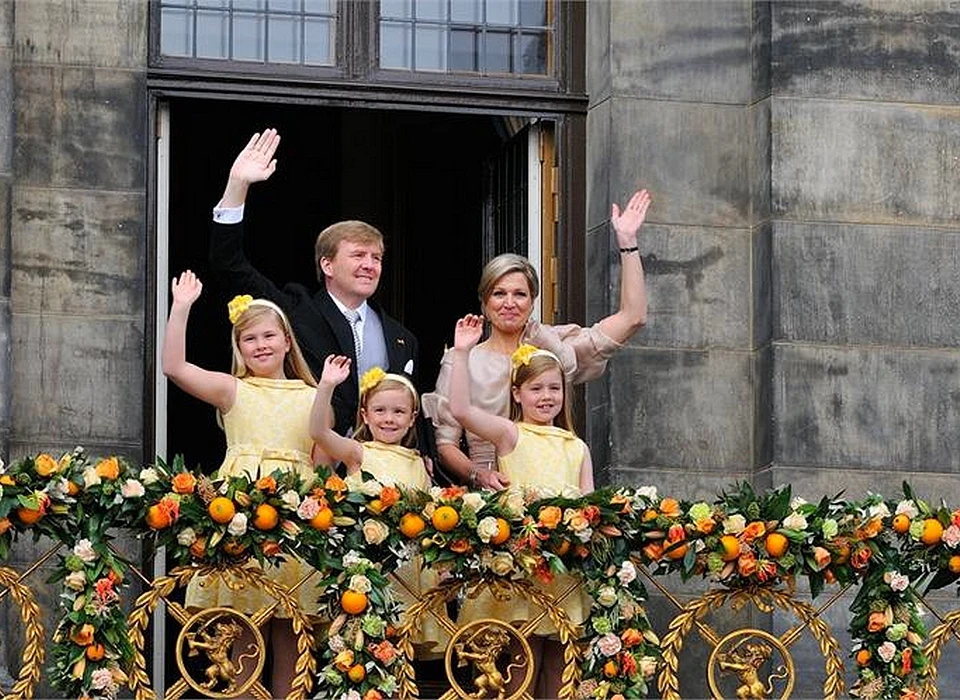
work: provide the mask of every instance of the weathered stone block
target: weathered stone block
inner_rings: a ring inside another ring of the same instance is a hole
[[[61,68],[42,66],[19,66],[15,71],[15,111],[17,142],[13,161],[19,184],[27,184],[142,191],[145,185],[147,99],[144,74],[128,71],[85,68]]]
[[[772,333],[774,284],[772,278],[772,227],[769,222],[755,228],[751,233],[751,287],[753,303],[751,318],[753,347],[761,347],[770,342]]]
[[[772,124],[773,132],[772,186],[774,215],[799,220],[820,220],[862,223],[938,224],[955,227],[960,214],[960,198],[953,196],[960,186],[960,108],[821,100],[777,99],[773,106]]]
[[[9,176],[0,176],[0,298],[9,301],[11,286],[11,245],[10,226],[11,194],[12,186]]]
[[[753,3],[748,0],[729,0],[707,3],[679,3],[668,0],[613,0],[610,5],[611,67],[614,94],[728,104],[747,104],[753,101],[754,89],[753,66]]]
[[[749,109],[752,120],[749,151],[749,184],[751,188],[750,201],[750,223],[755,226],[768,221],[771,217],[771,165],[772,149],[771,126],[771,99],[767,98],[753,105]]]
[[[932,503],[937,503],[942,495],[950,505],[957,499],[944,491],[944,474],[915,469],[906,475],[901,471],[881,469],[872,470],[847,468],[822,469],[818,467],[776,465],[767,470],[772,485],[791,485],[792,493],[812,502],[824,496],[834,496],[842,491],[842,498],[849,500],[860,500],[871,494],[881,494],[888,500],[896,501],[903,497],[902,484],[905,479],[909,482],[917,495]]]
[[[614,97],[612,101],[612,124],[617,125],[617,142],[609,153],[609,171],[611,198],[622,198],[640,187],[648,188],[655,196],[651,220],[687,225],[746,226],[751,222],[754,186],[750,179],[756,144],[754,108],[709,104],[694,104],[672,101],[653,101]]]
[[[27,62],[114,67],[145,67],[147,58],[148,23],[147,18],[149,4],[138,0],[42,0],[16,3],[15,44],[19,62]]]
[[[613,310],[610,306],[619,302],[619,291],[611,292],[611,277],[617,274],[613,268],[619,265],[619,260],[613,257],[612,250],[615,246],[615,236],[609,223],[605,223],[589,231],[586,240],[586,278],[589,282],[586,291],[586,323],[591,324],[610,314]]]
[[[886,469],[892,472],[912,472],[917,469],[951,475],[960,471],[960,437],[955,430],[960,421],[960,391],[957,387],[957,377],[960,372],[960,352],[916,350],[900,348],[832,348],[776,344],[774,350],[773,410],[775,415],[774,462],[779,465],[834,467],[869,470]]]
[[[661,497],[667,496],[690,501],[704,500],[711,502],[720,492],[738,481],[750,480],[752,473],[749,467],[745,466],[728,470],[721,473],[693,468],[675,468],[668,466],[655,465],[640,467],[625,466],[614,462],[611,466],[611,481],[613,485],[635,488],[643,486],[656,486]],[[615,441],[611,449],[618,449]]]
[[[957,104],[960,93],[960,15],[953,0],[926,0],[902,3],[865,0],[845,0],[841,2],[777,1],[771,3],[773,10],[772,77],[776,94],[921,103]]]
[[[630,341],[633,345],[694,348],[715,347],[745,349],[751,345],[751,305],[752,235],[743,229],[669,227],[649,224],[643,227],[640,241],[648,290],[648,324]],[[619,284],[619,270],[614,269],[611,284]]]
[[[13,103],[14,99],[13,80],[13,58],[12,51],[7,48],[0,47],[0,175],[12,173],[13,137],[13,122],[14,116]]]
[[[587,89],[591,107],[610,97],[612,83],[610,57],[611,50],[610,5],[609,0],[598,0],[587,4],[586,59],[586,71]]]
[[[611,140],[611,101],[607,100],[590,108],[587,114],[586,183],[587,229],[592,229],[601,225],[609,220],[611,199],[610,192],[610,165],[611,151],[619,146]]]
[[[14,0],[0,0],[0,47],[6,48],[13,46],[14,26]]]
[[[19,187],[14,190],[12,211],[13,277],[16,311],[23,312],[85,313],[109,315],[131,315],[141,313],[144,301],[143,277],[145,198],[142,194],[123,194],[74,190],[57,190]]]
[[[776,338],[835,344],[885,344],[940,347],[960,345],[960,256],[956,231],[847,224],[805,224],[781,221],[774,223],[774,269],[778,284],[774,298]]]
[[[686,350],[637,350],[630,348],[620,352],[611,360],[609,368],[611,386],[618,388],[611,392],[611,463],[618,468],[642,468],[661,465],[698,471],[727,473],[750,468],[754,450],[752,443],[754,414],[754,357],[750,352],[717,352]]]
[[[143,428],[143,318],[138,315],[118,320],[14,313],[12,319],[13,355],[13,409],[12,432],[18,442],[40,444],[59,442],[93,444],[141,444]]]

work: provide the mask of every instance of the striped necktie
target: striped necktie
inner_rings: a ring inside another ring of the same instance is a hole
[[[347,309],[343,311],[351,327],[355,349],[355,354],[358,361],[362,354],[363,344],[362,338],[360,334],[360,329],[359,324],[361,319],[359,311],[355,310]]]

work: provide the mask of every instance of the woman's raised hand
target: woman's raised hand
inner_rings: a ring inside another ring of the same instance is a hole
[[[174,304],[179,305],[191,306],[199,297],[202,291],[202,284],[195,274],[189,270],[185,270],[179,277],[172,280],[172,295]]]
[[[469,314],[458,320],[455,329],[454,344],[454,348],[458,350],[469,350],[479,342],[483,329],[483,317],[477,315]]]
[[[330,355],[325,360],[320,380],[322,382],[334,386],[339,385],[349,377],[351,361],[349,357],[337,355]]]
[[[652,198],[649,192],[644,189],[634,193],[622,212],[616,202],[612,203],[611,220],[620,248],[637,246],[637,235],[643,223]]]

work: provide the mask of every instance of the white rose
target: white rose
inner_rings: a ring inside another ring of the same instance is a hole
[[[659,502],[659,498],[657,488],[656,486],[641,486],[636,491],[636,495],[642,497],[646,498],[654,502]]]
[[[804,530],[808,525],[806,518],[801,514],[795,511],[794,511],[784,519],[782,524],[784,528],[795,530]]]
[[[390,533],[389,528],[382,522],[375,520],[367,520],[363,522],[362,531],[366,542],[371,545],[377,545],[386,540]]]
[[[89,539],[84,538],[84,539],[79,540],[73,549],[73,553],[83,561],[87,563],[95,561],[98,557],[97,553],[95,552]]]
[[[73,571],[65,577],[64,584],[69,588],[76,591],[83,591],[86,585],[86,577],[83,571]]]
[[[903,514],[908,516],[911,520],[915,518],[919,515],[919,511],[913,500],[901,500],[896,507],[895,514]]]
[[[144,485],[151,485],[157,483],[159,480],[159,474],[154,468],[146,468],[140,471],[139,478]]]
[[[617,603],[617,592],[613,587],[605,586],[599,589],[595,600],[601,605],[605,607],[610,607]]]
[[[190,546],[196,541],[197,537],[196,533],[191,527],[186,527],[178,533],[177,538],[178,543],[183,546]]]
[[[241,536],[247,532],[248,525],[246,513],[235,513],[227,528],[228,533],[233,536]]]
[[[867,509],[867,514],[869,518],[877,518],[875,517],[883,518],[888,517],[890,513],[888,508],[884,502],[880,502],[871,506]]]
[[[522,491],[515,489],[511,489],[506,496],[503,502],[504,507],[513,515],[519,517],[525,513],[525,506],[524,497]]]
[[[803,498],[799,496],[795,496],[790,502],[790,506],[791,510],[798,510],[802,505],[806,505],[808,502]]]
[[[618,579],[620,580],[622,584],[627,585],[636,579],[637,575],[637,571],[634,565],[631,561],[628,560],[623,562],[620,569],[617,574]]]
[[[514,568],[514,560],[512,554],[505,552],[499,552],[491,558],[489,562],[488,567],[493,573],[499,576],[505,576],[510,574]]]
[[[489,516],[480,520],[476,530],[479,537],[484,543],[488,543],[499,534],[499,526],[495,517]]]
[[[562,488],[560,492],[560,496],[564,498],[575,499],[582,497],[582,493],[578,487],[569,484],[565,484]]]
[[[60,478],[55,481],[50,482],[46,490],[52,499],[61,501],[66,499],[69,497],[68,486],[68,482],[66,478]],[[2,495],[2,491],[0,491],[0,495]]]
[[[443,489],[438,486],[432,486],[429,490],[429,494],[433,500],[439,500],[441,496]]]
[[[101,479],[94,467],[88,467],[83,474],[84,484],[86,488],[101,484]]]
[[[291,510],[297,510],[301,501],[299,494],[292,490],[287,490],[280,497],[281,502]]]
[[[356,574],[351,577],[347,587],[353,591],[363,593],[369,593],[372,589],[372,584],[366,576],[361,574]]]
[[[475,512],[479,512],[485,504],[485,501],[481,493],[477,492],[469,492],[463,495],[463,500],[464,506],[469,508]]]
[[[383,487],[377,480],[369,480],[361,483],[359,490],[360,492],[369,497],[375,497],[379,496],[383,488]]]
[[[638,667],[644,679],[651,679],[656,672],[657,668],[657,658],[650,656],[642,656],[638,663]]]
[[[145,496],[145,489],[142,483],[134,479],[130,478],[125,481],[121,487],[121,495],[125,498],[139,498]]]
[[[744,516],[740,514],[735,514],[723,520],[723,529],[725,534],[738,534],[744,530],[746,526],[746,522]]]
[[[352,550],[343,556],[342,564],[345,569],[348,569],[361,563],[363,559],[356,551]]]

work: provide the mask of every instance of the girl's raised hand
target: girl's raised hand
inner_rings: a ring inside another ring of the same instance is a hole
[[[468,350],[475,346],[480,339],[483,329],[483,318],[477,315],[469,314],[458,320],[455,329],[454,344],[454,348],[460,350]]]
[[[202,284],[195,274],[191,270],[186,270],[181,274],[179,278],[174,278],[172,282],[172,295],[174,304],[190,306],[198,299],[202,291]]]
[[[325,360],[321,376],[320,381],[334,386],[338,385],[344,381],[349,377],[351,361],[349,357],[336,355],[330,355]]]

